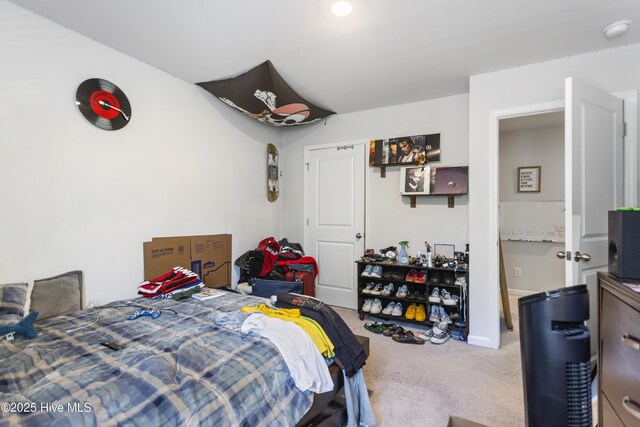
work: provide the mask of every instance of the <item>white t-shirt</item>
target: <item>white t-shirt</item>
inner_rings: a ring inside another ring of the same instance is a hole
[[[310,390],[316,393],[323,393],[333,390],[334,385],[331,378],[327,364],[309,335],[299,325],[279,319],[269,317],[261,313],[252,313],[244,322],[241,329],[242,333],[254,332],[269,340],[277,347],[289,369],[291,375],[297,387],[303,391]]]

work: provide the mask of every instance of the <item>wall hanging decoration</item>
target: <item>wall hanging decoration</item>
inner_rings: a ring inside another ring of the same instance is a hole
[[[527,192],[540,192],[541,166],[528,166],[524,167],[518,167],[518,193]]]
[[[228,105],[238,110],[249,117],[268,124],[285,127],[303,125],[313,123],[335,113],[331,111],[318,107],[301,97],[284,81],[270,61],[266,61],[245,73],[233,78],[213,81],[196,83]]]
[[[430,185],[431,169],[429,165],[424,166],[406,167],[401,168],[401,194],[413,196],[420,195],[426,195],[430,194]]]
[[[440,161],[440,134],[431,134],[429,135],[422,135],[399,137],[370,141],[370,149],[369,164],[372,166],[389,166],[398,165],[421,164],[425,162]]]
[[[76,93],[76,104],[84,117],[91,123],[97,127],[106,130],[117,130],[122,128],[129,123],[131,116],[131,106],[124,92],[111,82],[100,78],[94,78],[83,81],[79,86]]]
[[[268,144],[267,168],[268,200],[271,202],[275,202],[279,195],[279,156],[277,148],[272,144]]]

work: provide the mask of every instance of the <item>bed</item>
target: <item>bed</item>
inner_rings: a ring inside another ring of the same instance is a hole
[[[184,301],[139,299],[112,303],[99,310],[83,310],[45,320],[37,324],[38,337],[32,340],[22,339],[0,342],[0,425],[127,425],[294,426],[310,411],[315,394],[297,389],[278,350],[266,339],[241,333],[216,324],[216,318],[237,312],[245,305],[256,305],[264,299],[227,292],[223,296],[204,301],[189,299]],[[128,315],[135,310],[131,303],[143,304],[163,310],[157,320],[150,317],[127,320]],[[316,396],[316,406],[329,404],[340,385],[336,384],[334,393]],[[107,341],[123,344],[125,348],[115,351],[100,344]],[[338,377],[333,369],[334,384]]]

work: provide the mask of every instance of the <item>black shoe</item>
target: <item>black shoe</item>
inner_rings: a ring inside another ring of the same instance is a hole
[[[431,270],[429,274],[429,283],[432,284],[438,284],[442,283],[442,272],[438,270]]]

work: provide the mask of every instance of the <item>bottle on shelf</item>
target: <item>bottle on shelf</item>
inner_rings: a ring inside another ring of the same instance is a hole
[[[400,249],[398,256],[398,262],[397,260],[398,265],[409,265],[409,256],[406,250],[406,246],[407,247],[409,242],[407,241],[401,241],[400,243],[399,241]]]

